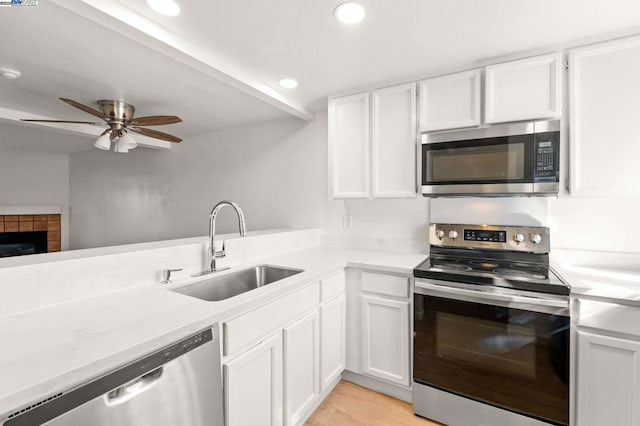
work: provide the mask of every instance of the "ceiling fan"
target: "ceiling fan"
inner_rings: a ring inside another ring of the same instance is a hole
[[[59,98],[64,102],[85,112],[102,119],[104,122],[79,121],[67,120],[50,120],[24,119],[20,121],[31,122],[86,124],[101,126],[107,124],[108,128],[97,139],[95,145],[98,149],[110,150],[112,141],[114,144],[114,152],[127,152],[137,146],[137,141],[127,133],[132,132],[168,142],[178,143],[183,140],[173,135],[144,127],[172,124],[178,123],[182,121],[179,117],[166,115],[156,116],[134,117],[135,107],[123,101],[109,100],[102,100],[96,101],[101,110],[97,110],[73,100],[64,98]]]

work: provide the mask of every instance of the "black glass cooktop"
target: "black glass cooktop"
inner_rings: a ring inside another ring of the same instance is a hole
[[[470,284],[487,285],[556,294],[569,295],[569,286],[560,279],[549,266],[548,254],[540,254],[500,251],[462,249],[442,248],[432,246],[430,257],[414,269],[414,277],[419,278],[429,278],[445,281],[460,282]]]

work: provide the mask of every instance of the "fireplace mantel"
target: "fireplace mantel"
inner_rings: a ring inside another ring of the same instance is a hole
[[[0,205],[0,215],[32,215],[55,214],[62,214],[62,205]]]

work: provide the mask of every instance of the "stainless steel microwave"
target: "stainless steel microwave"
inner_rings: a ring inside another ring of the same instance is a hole
[[[559,172],[560,120],[517,123],[454,132],[422,134],[421,174],[422,194],[427,197],[472,195],[477,196],[522,195],[556,195],[559,189]]]

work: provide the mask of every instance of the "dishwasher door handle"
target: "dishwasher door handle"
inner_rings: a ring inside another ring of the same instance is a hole
[[[105,394],[105,400],[107,405],[110,406],[118,405],[126,402],[145,392],[160,380],[164,367],[160,367],[113,390]]]

